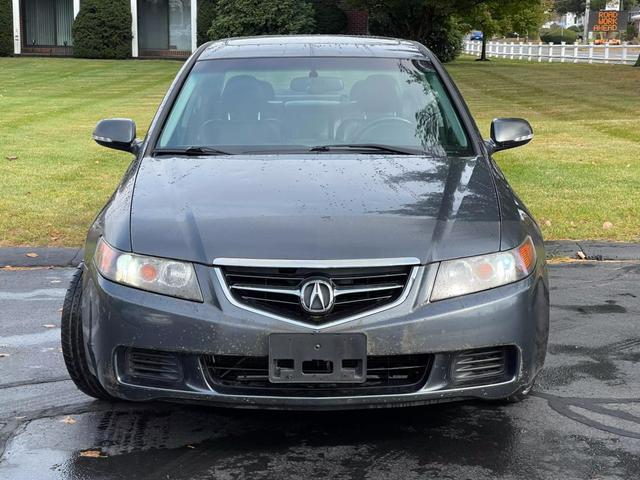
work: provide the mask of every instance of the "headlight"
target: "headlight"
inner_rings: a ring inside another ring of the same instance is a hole
[[[536,265],[536,252],[532,239],[528,236],[521,245],[511,250],[488,255],[445,261],[440,264],[431,296],[431,301],[435,301],[489,289],[521,280],[531,274]]]
[[[191,263],[139,255],[116,250],[101,238],[98,243],[94,258],[96,266],[101,275],[114,282],[148,291],[175,297],[203,302],[203,298],[197,280],[194,268]]]

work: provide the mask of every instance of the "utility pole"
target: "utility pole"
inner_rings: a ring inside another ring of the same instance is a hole
[[[584,21],[583,40],[584,44],[588,44],[589,23],[590,9],[590,0],[586,0],[584,19]]]

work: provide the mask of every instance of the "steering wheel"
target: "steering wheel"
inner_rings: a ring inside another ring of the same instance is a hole
[[[382,117],[368,123],[353,135],[353,143],[381,143],[404,144],[412,144],[416,142],[415,133],[415,127],[414,123],[406,119],[399,117]]]

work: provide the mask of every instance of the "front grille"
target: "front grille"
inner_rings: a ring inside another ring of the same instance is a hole
[[[319,269],[305,268],[221,267],[222,275],[231,296],[240,304],[290,319],[319,324],[356,315],[391,304],[401,298],[409,282],[412,266]],[[332,285],[336,302],[331,310],[322,314],[311,314],[303,308],[300,301],[301,289],[306,279],[315,278],[326,280]]]
[[[467,384],[472,383],[487,383],[501,380],[512,375],[515,361],[515,353],[512,347],[495,347],[489,348],[470,350],[464,351],[456,354],[453,360],[452,367],[452,377],[455,382]]]
[[[367,356],[366,382],[354,384],[313,383],[309,384],[293,384],[269,383],[268,356],[254,357],[218,355],[204,355],[201,360],[208,379],[213,389],[220,393],[266,396],[295,396],[308,397],[376,395],[417,392],[427,381],[432,362],[432,355],[426,354],[415,355]]]
[[[177,382],[182,380],[183,376],[182,364],[179,357],[176,353],[136,348],[129,348],[125,350],[124,361],[127,376],[137,379],[143,379],[164,382]]]

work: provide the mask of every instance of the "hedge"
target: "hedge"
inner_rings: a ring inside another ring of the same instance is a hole
[[[8,56],[13,54],[13,34],[12,11],[12,4],[11,0],[0,0],[0,56]]]
[[[80,10],[73,23],[72,32],[74,44],[74,56],[85,58],[116,59],[122,59],[130,57],[132,36],[131,27],[132,19],[130,11],[130,2],[126,0],[82,0]]]
[[[346,32],[348,21],[347,15],[344,10],[340,8],[338,0],[310,0],[316,13],[314,14],[315,26],[314,33],[321,34],[342,34]]]
[[[209,40],[208,30],[211,28],[216,10],[216,0],[198,0],[197,30],[197,41],[198,45],[201,45]]]
[[[555,28],[553,28],[547,31],[541,32],[540,38],[543,42],[548,43],[560,44],[564,41],[568,44],[573,44],[576,40],[577,34],[574,30]]]
[[[217,0],[214,10],[214,17],[208,33],[211,40],[239,36],[313,33],[315,25],[313,6],[303,0]]]

